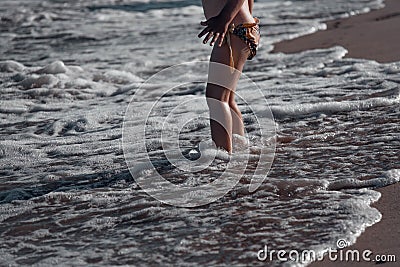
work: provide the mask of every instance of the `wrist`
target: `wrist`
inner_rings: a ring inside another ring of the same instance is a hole
[[[218,15],[225,24],[228,25],[230,24],[234,17],[233,18],[232,14],[227,13],[229,12],[224,12],[224,10],[223,10],[218,14],[220,15]]]

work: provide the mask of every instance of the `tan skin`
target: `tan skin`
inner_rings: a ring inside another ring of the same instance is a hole
[[[232,22],[236,25],[249,22],[255,22],[252,13],[254,0],[202,0],[203,7],[205,16],[207,20],[201,22],[201,26],[206,26],[198,36],[200,38],[205,36],[203,41],[204,45],[210,41],[210,45],[214,46],[211,55],[210,61],[220,63],[229,66],[229,49],[224,39],[229,26]],[[214,84],[208,83],[206,89],[206,95],[211,117],[217,117],[219,122],[210,119],[211,133],[212,139],[215,143],[217,147],[222,148],[231,153],[232,151],[232,135],[236,134],[244,136],[244,127],[241,113],[235,101],[235,93],[237,82],[235,79],[233,88],[227,88]],[[240,72],[242,71],[245,63],[249,54],[249,50],[246,44],[235,35],[230,35],[234,62],[234,68]]]

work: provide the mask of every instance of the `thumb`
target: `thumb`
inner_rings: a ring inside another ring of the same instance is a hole
[[[203,26],[207,26],[208,24],[208,22],[206,21],[202,21],[199,23]]]

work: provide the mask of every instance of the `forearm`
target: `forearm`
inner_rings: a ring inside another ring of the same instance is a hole
[[[249,5],[250,14],[252,14],[254,4],[254,0],[248,0],[249,2],[248,1]]]
[[[228,0],[226,4],[222,10],[221,9],[220,15],[223,17],[230,23],[234,18],[237,14],[241,8],[244,2],[249,0]]]

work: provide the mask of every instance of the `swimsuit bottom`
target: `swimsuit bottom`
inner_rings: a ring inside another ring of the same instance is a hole
[[[240,24],[236,26],[233,24],[230,25],[228,32],[226,36],[227,38],[227,42],[230,52],[230,67],[234,67],[232,52],[232,48],[230,42],[230,34],[233,34],[237,36],[246,43],[250,51],[248,58],[250,60],[255,56],[257,51],[260,39],[259,19],[255,17],[255,23],[246,23]]]

